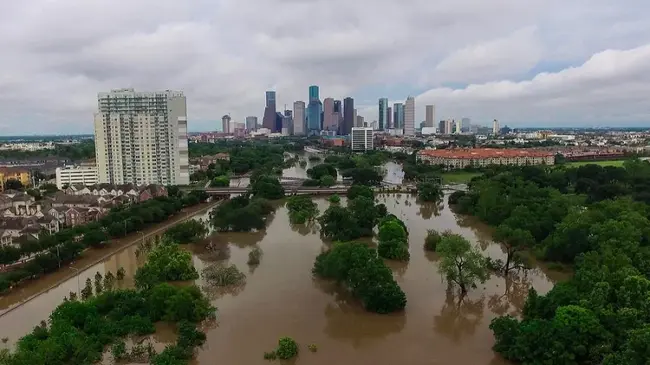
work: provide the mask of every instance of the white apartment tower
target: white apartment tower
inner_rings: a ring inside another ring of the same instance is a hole
[[[415,97],[409,96],[406,101],[404,107],[404,136],[415,136]]]
[[[500,128],[499,127],[499,123],[497,119],[495,119],[493,120],[492,133],[494,135],[498,135],[499,133]]]
[[[98,93],[98,111],[94,117],[96,160],[99,182],[117,184],[132,183],[140,185],[152,183],[166,185],[189,185],[189,174],[186,99],[181,91],[137,92],[131,88],[127,88]]]
[[[435,105],[426,105],[425,110],[425,127],[435,127],[434,122],[435,124]]]
[[[457,134],[461,134],[462,132],[462,121],[461,119],[454,121],[456,122],[455,127],[455,133]]]
[[[351,147],[352,151],[365,151],[373,149],[373,128],[369,127],[353,127],[351,130]]]
[[[293,105],[293,135],[305,135],[306,122],[305,117],[305,102],[301,101],[295,101]]]

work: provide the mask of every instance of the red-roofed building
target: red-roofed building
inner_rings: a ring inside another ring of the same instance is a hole
[[[422,150],[418,152],[417,157],[419,162],[430,164],[441,165],[454,169],[460,169],[469,166],[482,167],[490,165],[553,165],[555,160],[555,156],[552,152],[529,149],[498,149],[482,148],[480,149],[452,149]]]

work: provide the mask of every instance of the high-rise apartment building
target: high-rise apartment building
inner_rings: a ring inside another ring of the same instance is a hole
[[[379,101],[379,105],[378,124],[378,128],[381,132],[382,131],[389,128],[388,117],[389,111],[388,103],[388,99],[386,98],[380,98]]]
[[[137,92],[131,88],[98,93],[98,110],[94,116],[96,159],[99,182],[104,183],[120,184],[129,183],[140,184],[189,185],[189,175],[186,98],[182,92],[169,90],[157,92]]]
[[[231,117],[228,115],[224,115],[222,118],[222,132],[227,134],[231,133],[230,126],[231,121]]]
[[[329,131],[336,131],[338,127],[338,113],[335,112],[335,102],[333,98],[326,98],[323,102],[323,129]]]
[[[293,135],[305,135],[306,131],[305,108],[305,103],[302,101],[295,101],[293,105]]]
[[[257,124],[258,118],[255,116],[247,116],[245,120],[245,128],[249,131],[255,131],[257,128]]]
[[[445,130],[444,134],[452,134],[453,132],[453,123],[452,119],[447,119],[445,122]]]
[[[393,106],[393,129],[403,129],[404,127],[404,108],[402,103],[395,103]]]
[[[277,113],[276,108],[276,91],[267,91],[265,95],[266,104],[263,117],[263,127],[267,128],[273,132],[278,132],[276,124]]]
[[[323,112],[323,106],[319,98],[319,89],[317,85],[313,85],[309,87],[309,103],[307,107],[307,130],[308,135],[319,135],[322,128],[321,120],[321,116]]]
[[[493,121],[492,134],[494,135],[498,135],[499,133],[500,128],[499,127],[499,123],[497,119],[494,119]]]
[[[456,134],[461,134],[462,132],[462,120],[456,120],[455,131]]]
[[[435,105],[426,105],[425,110],[425,127],[434,127],[435,119]]]
[[[355,127],[351,129],[351,149],[354,151],[365,151],[373,149],[373,129],[369,127]]]
[[[404,136],[415,136],[415,97],[409,96],[406,101],[404,107]]]
[[[355,116],[354,99],[350,97],[346,97],[343,101],[344,113],[343,121],[342,125],[340,129],[340,135],[349,135],[356,119]]]

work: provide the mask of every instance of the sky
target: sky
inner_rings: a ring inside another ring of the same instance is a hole
[[[472,123],[488,125],[495,117],[503,125],[517,127],[540,126],[650,126],[650,22],[646,20],[650,5],[646,0],[489,0],[344,0],[53,0],[0,1],[0,135],[92,133],[98,92],[128,87],[143,91],[172,89],[184,91],[187,98],[189,126],[192,131],[216,130],[224,113],[241,122],[250,114],[262,119],[265,90],[277,91],[278,109],[308,98],[308,85],[320,85],[321,98],[354,96],[359,113],[369,121],[377,119],[378,99],[386,96],[391,103],[404,101],[409,94],[416,98],[416,123],[424,119],[425,105],[436,104],[436,119],[471,117]]]

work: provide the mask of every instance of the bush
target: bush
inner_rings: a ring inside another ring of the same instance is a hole
[[[315,219],[319,212],[316,203],[313,202],[310,196],[306,195],[296,195],[290,197],[287,202],[287,208],[289,212],[289,216],[291,224],[302,224],[308,221],[311,221]]]
[[[159,283],[166,281],[184,281],[197,279],[199,276],[192,263],[192,257],[189,252],[181,250],[176,243],[168,241],[164,241],[150,251],[147,261],[136,273],[135,278],[136,287],[141,288],[149,288]]]
[[[378,246],[378,255],[383,258],[391,260],[406,261],[410,260],[410,254],[407,246],[401,241],[393,240],[381,242]]]
[[[264,228],[267,216],[273,211],[273,208],[267,200],[258,198],[252,199],[246,196],[239,196],[226,201],[211,211],[210,216],[210,221],[212,226],[219,231],[247,232],[255,229],[259,230]]]
[[[182,244],[194,243],[202,239],[207,235],[209,231],[205,224],[201,221],[192,219],[187,221],[177,224],[167,230],[164,235],[173,241]]]
[[[298,346],[296,342],[292,338],[288,337],[279,338],[278,347],[275,352],[278,358],[284,360],[290,359],[298,355]]]
[[[263,254],[263,252],[259,247],[255,247],[251,252],[249,252],[247,264],[250,265],[259,265]]]
[[[331,204],[340,204],[341,199],[340,196],[335,194],[329,197],[328,200]]]
[[[239,271],[235,265],[225,266],[221,264],[213,264],[203,269],[202,276],[210,285],[217,286],[221,286],[240,285],[245,281],[246,275]]]
[[[435,252],[438,244],[441,240],[442,239],[442,235],[436,231],[434,230],[428,230],[428,233],[426,238],[425,239],[424,249],[427,251]]]

